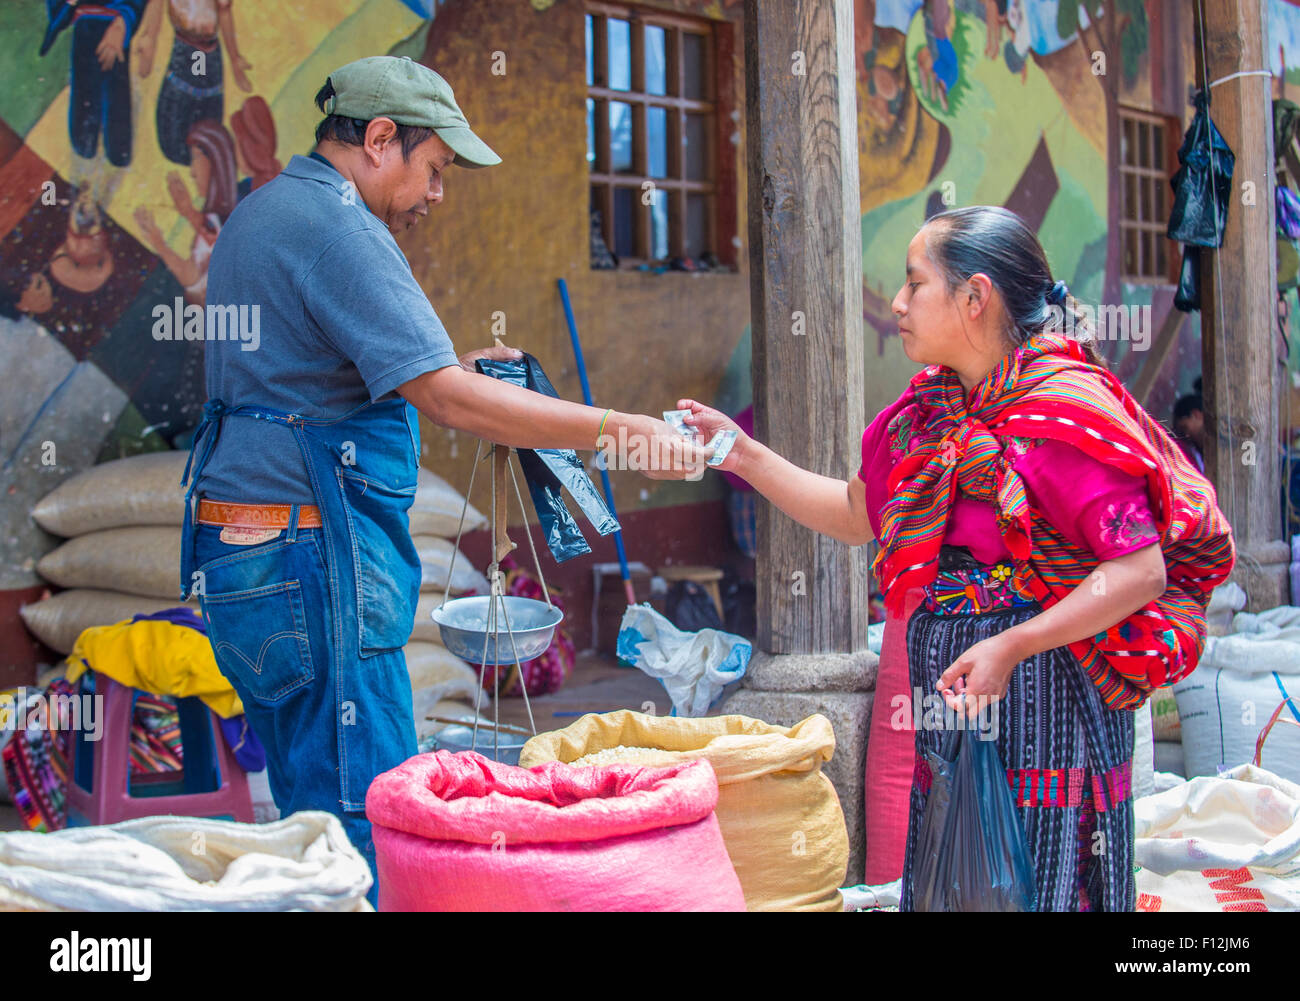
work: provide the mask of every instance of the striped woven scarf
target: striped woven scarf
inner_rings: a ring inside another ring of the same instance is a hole
[[[933,581],[949,508],[958,492],[994,505],[999,530],[1011,555],[1024,568],[1030,590],[1046,609],[1072,591],[1098,564],[1091,552],[1067,540],[1029,501],[1014,462],[1039,438],[1062,439],[1104,463],[1145,479],[1166,565],[1167,592],[1103,633],[1068,645],[1111,708],[1137,708],[1154,688],[1179,680],[1195,668],[1205,642],[1205,610],[1211,590],[1227,577],[1236,559],[1230,529],[1216,503],[1213,487],[1194,469],[1163,428],[1142,409],[1112,373],[1088,362],[1075,340],[1056,334],[1039,334],[1008,356],[967,396],[953,370],[932,365],[916,375],[904,395],[913,398],[891,421],[888,431],[895,455],[902,452],[889,477],[890,499],[882,511],[881,549],[875,564],[888,604],[900,603],[909,589]]]

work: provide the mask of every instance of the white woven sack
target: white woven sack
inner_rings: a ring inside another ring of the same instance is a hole
[[[1135,861],[1141,868],[1136,875],[1139,911],[1247,911],[1300,909],[1300,786],[1252,764],[1243,764],[1216,777],[1200,776],[1161,793],[1135,800]]]
[[[77,827],[50,833],[16,832],[0,835],[0,910],[101,911],[370,911],[365,896],[373,882],[367,863],[349,841],[338,818],[322,811],[300,811],[284,819],[263,825],[177,816],[148,817],[100,827]]]

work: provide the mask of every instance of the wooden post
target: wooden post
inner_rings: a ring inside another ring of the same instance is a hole
[[[848,478],[858,469],[861,432],[865,426],[863,375],[861,236],[852,0],[746,0],[744,10],[752,336],[755,427],[758,438],[792,461],[824,475]],[[855,652],[866,648],[868,577],[862,553],[830,538],[818,536],[767,504],[759,504],[757,520],[757,614],[759,647],[771,653]]]
[[[1246,590],[1251,611],[1288,603],[1289,546],[1281,537],[1278,399],[1282,369],[1277,346],[1274,180],[1270,76],[1244,75],[1212,87],[1210,113],[1236,158],[1223,247],[1202,252],[1202,322],[1204,413],[1206,420],[1206,474],[1216,488],[1218,502],[1232,528],[1239,558],[1234,577]],[[1268,70],[1266,17],[1263,0],[1202,0],[1203,18],[1195,15],[1198,74],[1202,85],[1236,74]]]

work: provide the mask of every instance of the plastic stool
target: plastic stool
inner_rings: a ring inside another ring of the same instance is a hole
[[[156,781],[132,782],[129,760],[130,735],[136,691],[97,673],[94,678],[101,728],[99,741],[88,741],[84,728],[75,731],[69,771],[66,806],[69,826],[102,825],[135,818],[168,814],[255,822],[247,779],[219,731],[217,717],[196,696],[176,699],[181,731],[184,781],[159,786]],[[132,795],[132,784],[155,787],[152,795]]]

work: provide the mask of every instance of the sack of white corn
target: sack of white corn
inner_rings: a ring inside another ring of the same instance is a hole
[[[70,654],[78,637],[84,629],[115,624],[132,618],[138,614],[150,614],[185,604],[176,599],[164,600],[95,589],[78,588],[61,592],[43,600],[21,607],[20,616],[30,632],[56,652]],[[197,611],[197,601],[189,605]]]
[[[846,875],[849,847],[845,821],[835,789],[820,769],[832,756],[836,740],[829,720],[816,714],[789,728],[738,715],[694,718],[650,716],[627,709],[604,714],[589,714],[563,730],[540,734],[526,743],[519,761],[524,768],[556,761],[580,765],[636,764],[662,767],[700,758],[710,761],[720,786],[716,814],[749,910],[842,911],[839,889]]]
[[[464,497],[445,480],[426,469],[421,468],[418,475],[417,488],[413,504],[409,511],[409,527],[412,535],[431,535],[455,540],[463,508],[465,518],[463,531],[467,532],[486,527],[486,518],[471,505],[466,506]]]
[[[176,599],[181,551],[181,531],[178,527],[156,526],[131,526],[91,532],[71,539],[44,556],[37,564],[36,570],[46,581],[65,588],[90,588],[163,599]]]
[[[33,508],[32,516],[41,527],[54,535],[72,537],[110,528],[141,525],[182,525],[184,489],[179,483],[188,455],[187,451],[166,451],[144,454],[102,463],[67,479],[47,495]]]

